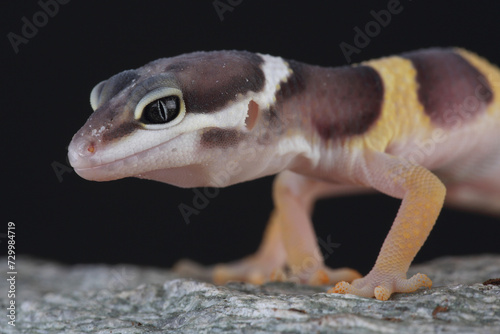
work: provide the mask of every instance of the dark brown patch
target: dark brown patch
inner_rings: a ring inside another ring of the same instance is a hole
[[[276,94],[276,105],[269,110],[267,117],[271,120],[270,125],[294,124],[303,129],[305,125],[310,124],[312,131],[317,133],[325,140],[342,138],[350,136],[363,134],[373,125],[380,115],[384,96],[384,90],[383,83],[378,73],[373,68],[365,66],[332,68],[323,68],[290,61],[289,65],[293,72],[286,82],[281,83],[281,88]]]
[[[325,139],[332,138],[330,139],[363,134],[371,127],[381,114],[382,104],[384,97],[384,90],[383,83],[377,71],[370,67],[366,66],[359,66],[351,68],[346,67],[333,70],[332,89],[330,94],[327,98],[331,107],[331,112],[319,116],[315,122],[316,128],[321,137]]]
[[[273,133],[280,134],[285,128],[285,124],[299,116],[301,111],[297,106],[303,98],[300,95],[304,93],[308,84],[312,84],[312,80],[309,80],[310,69],[308,72],[309,65],[292,60],[287,60],[288,66],[292,71],[291,75],[287,78],[286,82],[282,81],[280,83],[280,89],[275,93],[276,103],[264,112],[263,115],[266,127],[273,129]]]
[[[295,95],[302,93],[306,89],[307,77],[307,65],[293,60],[289,60],[288,63],[289,68],[292,70],[292,73],[286,82],[280,83],[280,90],[276,94],[276,98],[278,102],[283,101]]]
[[[432,317],[435,319],[437,319],[437,314],[440,313],[444,312],[448,312],[448,307],[446,306],[438,306],[440,305],[436,306],[432,313]]]
[[[416,79],[419,85],[418,98],[433,122],[442,126],[453,126],[458,118],[465,119],[471,119],[485,111],[488,104],[492,101],[493,95],[491,87],[486,78],[479,71],[460,55],[450,50],[444,49],[429,49],[402,54],[402,57],[409,59],[417,71]]]
[[[308,73],[307,69],[311,66],[292,60],[288,60],[287,63],[292,72],[289,78],[287,78],[286,82],[280,81],[280,89],[275,93],[276,102],[263,112],[264,123],[267,128],[272,129],[272,133],[263,133],[261,139],[262,143],[268,142],[273,136],[282,134],[285,130],[290,122],[297,122],[301,115],[301,111],[298,107],[303,98],[301,96],[306,90],[306,86],[308,83]]]
[[[495,285],[500,286],[500,278],[496,278],[494,279],[489,279],[482,284],[484,285]]]
[[[206,147],[217,147],[224,148],[236,146],[240,142],[243,137],[243,134],[236,130],[232,129],[221,129],[216,128],[207,130],[202,134],[201,139],[201,144]]]
[[[214,52],[200,52],[183,55],[165,60],[164,72],[173,72],[181,87],[186,106],[187,112],[198,113],[209,113],[218,111],[232,101],[236,99],[238,94],[245,94],[251,91],[258,92],[263,89],[265,82],[265,77],[261,67],[263,60],[259,55],[242,51],[216,51]]]
[[[102,139],[104,142],[108,142],[113,140],[122,138],[128,135],[129,135],[141,127],[137,123],[133,122],[127,122],[122,124],[115,128],[110,128],[109,130],[105,130],[102,135]]]

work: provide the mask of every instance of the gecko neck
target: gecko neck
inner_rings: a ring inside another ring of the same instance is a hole
[[[276,97],[276,111],[280,118],[286,123],[288,128],[300,127],[301,130],[315,137],[319,136],[323,141],[333,141],[363,134],[372,126],[380,114],[384,95],[383,83],[378,73],[372,68],[368,66],[329,68],[308,65],[296,62],[289,62],[293,72],[287,83],[283,83]]]
[[[380,115],[384,93],[384,89],[381,78],[373,68],[366,66],[327,68],[291,61],[287,63],[293,72],[286,81],[280,84],[280,89],[276,94],[276,103],[271,107],[266,115],[264,124],[271,137],[278,137],[275,150],[277,156],[296,154],[293,158],[285,160],[288,164],[286,168],[306,173],[317,173],[321,164],[320,157],[331,156],[329,163],[333,160],[341,160],[335,163],[343,164],[344,155],[349,156],[343,146],[352,138],[360,136],[370,129]]]

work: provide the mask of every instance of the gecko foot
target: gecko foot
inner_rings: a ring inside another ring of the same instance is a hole
[[[320,268],[310,272],[306,272],[296,273],[280,269],[273,272],[271,279],[273,281],[285,281],[313,285],[323,285],[334,284],[341,281],[348,281],[350,282],[363,276],[356,270],[349,268],[344,268],[332,269],[322,265]]]
[[[424,274],[419,273],[413,276],[409,280],[399,275],[390,275],[375,271],[372,271],[365,277],[355,280],[350,284],[346,282],[340,282],[336,284],[336,286],[327,292],[331,293],[352,294],[363,297],[374,297],[379,300],[386,300],[395,292],[413,292],[422,287],[430,288],[432,285],[432,281]]]
[[[181,260],[173,266],[173,271],[183,276],[199,279],[221,285],[231,281],[240,281],[255,284],[262,284],[272,280],[273,273],[277,272],[276,267],[271,263],[262,261],[261,257],[251,256],[226,264],[220,264],[205,266],[186,259]]]
[[[173,266],[172,270],[176,273],[184,277],[195,278],[204,281],[211,282],[214,270],[214,266],[206,266],[195,262],[188,259],[181,259]]]
[[[214,283],[221,284],[231,280],[245,281],[254,284],[262,284],[271,281],[291,282],[314,285],[322,285],[333,284],[340,281],[352,281],[358,278],[363,277],[356,270],[348,268],[331,269],[325,266],[307,275],[301,274],[302,275],[293,274],[283,266],[270,266],[267,264],[264,266],[260,266],[251,259],[240,261],[227,265],[216,265],[214,272]]]
[[[352,282],[356,279],[363,277],[359,272],[353,269],[349,268],[344,268],[332,269],[325,266],[324,267],[315,272],[309,279],[306,283],[313,285],[320,285],[333,284],[337,282],[344,281]]]
[[[270,261],[259,256],[250,256],[240,260],[225,264],[219,264],[214,267],[213,274],[213,281],[217,284],[223,284],[230,281],[241,281],[256,284],[263,284],[266,282],[271,281],[273,277],[279,272],[279,268],[283,265],[274,261]]]
[[[216,284],[224,284],[230,281],[238,281],[247,282],[253,284],[263,284],[267,282],[274,281],[291,282],[314,285],[322,285],[333,284],[342,281],[352,281],[361,277],[360,273],[353,269],[347,268],[332,269],[323,265],[318,269],[313,271],[297,273],[293,273],[285,267],[286,265],[276,262],[271,262],[260,257],[253,255],[240,260],[225,264],[219,264],[211,266],[204,266],[188,260],[181,260],[174,266],[173,270],[181,275],[200,279],[207,281],[212,281]]]

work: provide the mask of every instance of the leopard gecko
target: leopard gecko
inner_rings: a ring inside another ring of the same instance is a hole
[[[412,292],[421,287],[431,287],[432,281],[421,272],[407,279],[407,270],[432,229],[444,203],[500,216],[500,70],[474,53],[460,48],[429,48],[363,62],[352,66],[320,67],[268,55],[241,51],[196,52],[156,60],[137,69],[124,71],[96,85],[91,92],[90,101],[94,111],[83,126],[74,136],[68,150],[70,163],[79,175],[88,180],[103,181],[134,177],[160,181],[180,187],[223,187],[277,173],[273,187],[274,208],[258,252],[239,261],[214,267],[212,274],[216,283],[236,279],[259,283],[274,279],[293,278],[308,284],[337,284],[328,292],[349,294],[386,300],[395,292]],[[364,277],[350,268],[331,269],[324,264],[310,219],[315,200],[324,197],[358,193],[374,190],[402,200],[401,205],[372,270]],[[233,170],[221,177],[220,171]]]

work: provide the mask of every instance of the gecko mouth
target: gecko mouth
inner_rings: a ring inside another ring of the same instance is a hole
[[[134,176],[140,167],[140,161],[148,157],[156,151],[161,151],[157,146],[138,153],[109,162],[88,167],[76,167],[72,165],[76,173],[85,179],[97,181],[107,181]]]
[[[163,155],[164,148],[173,140],[179,136],[176,136],[165,142],[144,150],[109,162],[101,163],[98,157],[99,151],[91,142],[84,142],[72,141],[68,149],[68,157],[71,165],[77,174],[83,178],[88,180],[99,181],[107,181],[114,180],[126,177],[140,177],[140,173],[145,173],[156,168],[148,169],[146,161],[151,161],[150,157]]]

